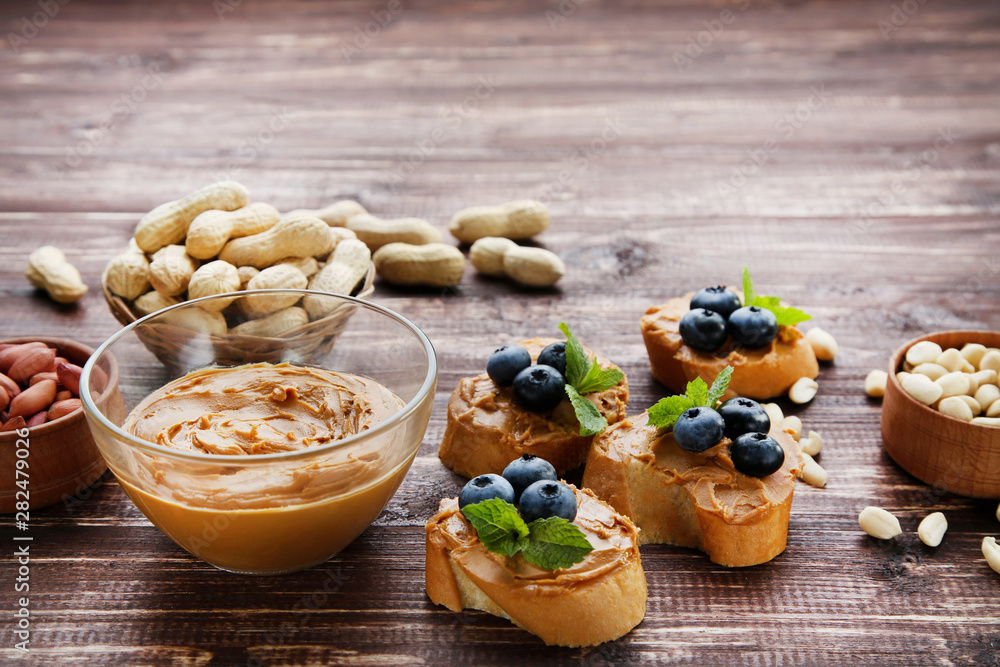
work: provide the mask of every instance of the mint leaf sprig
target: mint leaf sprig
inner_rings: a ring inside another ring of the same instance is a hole
[[[693,407],[708,407],[714,410],[728,387],[733,370],[733,366],[728,366],[717,375],[710,388],[702,378],[698,377],[688,382],[685,394],[672,396],[662,399],[648,410],[648,424],[660,428],[666,428],[671,429],[679,416],[685,411]]]
[[[788,327],[812,319],[812,316],[801,310],[792,307],[782,306],[780,297],[757,295],[754,290],[753,283],[748,268],[744,265],[742,280],[745,306],[757,306],[771,311],[775,316],[779,327]]]
[[[549,570],[563,569],[581,561],[594,549],[580,528],[561,517],[550,517],[526,523],[512,504],[498,498],[492,498],[478,503],[466,505],[461,511],[474,527],[483,545],[492,552],[511,557],[521,552],[525,560],[539,567]]]
[[[585,394],[603,391],[619,384],[624,377],[624,373],[617,369],[602,369],[596,360],[591,360],[565,322],[561,322],[559,328],[566,337],[566,360],[565,389],[580,424],[579,435],[584,436],[594,435],[603,431],[608,425],[606,418],[600,413],[592,402],[585,398]]]

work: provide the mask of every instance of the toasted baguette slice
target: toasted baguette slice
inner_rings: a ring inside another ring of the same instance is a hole
[[[439,456],[443,463],[456,472],[467,477],[488,473],[500,474],[509,463],[523,454],[533,454],[550,462],[559,474],[580,465],[586,460],[594,436],[579,436],[579,423],[568,398],[549,413],[537,414],[514,404],[512,387],[498,387],[485,372],[477,376],[462,379],[450,398],[445,432],[439,450]],[[623,378],[617,386],[587,396],[611,424],[625,418],[629,394],[627,380]],[[521,342],[535,360],[545,347],[557,340],[537,338]],[[615,368],[614,364],[600,357],[595,357],[602,368]],[[592,359],[596,356],[587,350]]]
[[[645,616],[647,588],[637,544],[638,531],[629,519],[618,514],[607,504],[599,500],[588,490],[572,487],[577,495],[578,513],[574,523],[585,532],[594,549],[582,562],[563,570],[548,571],[526,562],[520,554],[512,558],[489,552],[479,540],[475,530],[458,509],[457,499],[442,499],[438,512],[426,524],[426,589],[431,601],[458,612],[465,608],[477,609],[506,619],[541,638],[546,644],[576,647],[594,645],[619,638],[636,626]]]
[[[684,344],[679,333],[679,320],[688,312],[691,294],[648,309],[641,319],[641,328],[653,375],[658,381],[674,392],[684,392],[687,382],[699,376],[709,384],[727,365],[734,368],[725,399],[741,396],[761,400],[786,394],[793,384],[802,377],[816,378],[819,371],[818,362],[810,344],[796,327],[786,327],[781,335],[768,345],[757,349],[741,348],[730,340],[726,342],[721,350],[714,353],[699,352]]]
[[[611,426],[596,438],[585,468],[583,484],[621,513],[630,517],[641,530],[641,543],[658,543],[697,548],[706,552],[713,562],[730,567],[751,566],[771,560],[785,549],[796,474],[800,464],[801,454],[799,446],[789,434],[772,425],[771,434],[785,450],[785,459],[781,469],[764,478],[749,477],[736,471],[728,454],[729,440],[725,438],[716,446],[700,454],[686,452],[677,446],[671,435],[647,424],[649,415],[644,413]]]

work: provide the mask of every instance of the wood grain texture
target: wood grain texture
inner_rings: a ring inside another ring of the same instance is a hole
[[[225,175],[245,182],[255,199],[288,211],[353,196],[380,217],[421,216],[444,229],[452,212],[469,205],[537,196],[552,208],[553,227],[536,241],[563,256],[569,272],[554,290],[528,291],[469,272],[456,291],[400,290],[379,284],[373,298],[422,326],[439,351],[441,370],[433,417],[411,473],[376,524],[340,556],[305,573],[250,579],[217,571],[183,552],[142,517],[111,477],[83,493],[86,499],[31,513],[33,649],[26,659],[14,653],[11,616],[0,617],[0,661],[5,664],[180,665],[642,664],[771,666],[845,664],[1000,665],[1000,580],[979,554],[982,536],[1000,532],[993,503],[937,493],[897,468],[880,447],[879,405],[863,395],[863,377],[904,341],[933,329],[1000,329],[1000,5],[993,2],[652,2],[407,1],[358,53],[343,53],[388,2],[223,1],[231,13],[207,0],[141,3],[73,0],[23,43],[4,39],[0,56],[0,334],[69,336],[95,346],[118,328],[100,296],[99,272],[125,244],[142,213]],[[649,374],[637,321],[647,305],[711,284],[736,282],[745,262],[759,286],[803,307],[840,341],[839,359],[821,370],[819,397],[807,408],[782,405],[824,436],[828,489],[797,488],[786,552],[768,565],[734,571],[714,566],[700,552],[660,546],[642,547],[650,594],[646,621],[618,642],[586,650],[550,648],[502,619],[435,608],[423,593],[423,521],[463,483],[436,459],[448,395],[460,377],[478,372],[495,346],[538,335],[554,335],[561,318],[589,345],[627,371],[636,412],[665,394]],[[92,289],[77,306],[56,306],[30,287],[22,275],[29,251],[47,242],[60,246]],[[907,531],[894,542],[878,543],[857,529],[856,514],[869,503],[895,511]],[[0,606],[14,608],[13,517],[0,517]],[[951,526],[940,548],[922,546],[913,531],[924,514],[944,510]],[[14,0],[0,6],[1,32],[18,34],[40,5]],[[697,55],[679,68],[674,53]]]

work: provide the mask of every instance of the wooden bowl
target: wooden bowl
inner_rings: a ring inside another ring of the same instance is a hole
[[[968,331],[949,331],[924,336],[910,341],[896,351],[890,361],[888,372],[889,376],[881,415],[881,430],[884,447],[893,460],[914,477],[941,490],[976,498],[1000,499],[1000,428],[969,423],[943,414],[919,402],[903,390],[895,375],[901,369],[906,350],[920,341],[933,341],[945,349],[952,347],[960,348],[967,343],[979,343],[988,347],[1000,347],[1000,332]]]
[[[58,419],[29,429],[27,438],[20,438],[16,432],[0,432],[0,513],[19,512],[17,503],[25,500],[25,491],[16,483],[28,479],[28,509],[36,509],[70,499],[96,481],[108,468],[96,446],[85,418],[83,409],[79,409]],[[0,343],[19,343],[39,341],[57,349],[59,355],[82,367],[94,351],[91,347],[68,339],[36,336],[0,340]],[[109,400],[122,402],[118,389],[118,366],[111,360],[109,367],[109,386],[115,388],[107,395]],[[17,475],[17,451],[28,449],[27,468],[22,468],[22,476]]]

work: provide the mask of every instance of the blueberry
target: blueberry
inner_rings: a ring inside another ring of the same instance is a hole
[[[738,344],[751,348],[755,348],[767,345],[777,336],[778,327],[775,315],[769,310],[755,306],[739,308],[731,314],[728,323],[728,332]]]
[[[727,319],[731,313],[742,307],[741,299],[735,292],[723,286],[704,288],[695,294],[690,303],[690,309],[706,309],[720,314]]]
[[[771,428],[770,419],[766,412],[758,402],[747,398],[737,397],[724,402],[718,409],[719,414],[723,417],[725,424],[724,436],[732,440],[745,433],[752,432],[758,432],[767,433]]]
[[[673,436],[678,446],[687,451],[694,452],[702,452],[716,445],[722,438],[725,426],[724,420],[715,410],[705,407],[694,407],[688,409],[679,416],[673,427]]]
[[[746,433],[738,437],[730,446],[730,455],[736,470],[746,475],[756,477],[765,477],[780,469],[784,461],[785,454],[783,449],[777,441],[765,433],[757,432],[755,433]]]
[[[549,345],[541,351],[538,357],[538,364],[547,365],[554,368],[564,375],[566,371],[566,342],[557,342]]]
[[[520,512],[524,521],[529,523],[536,519],[558,516],[573,522],[577,512],[577,503],[575,495],[569,487],[561,482],[546,480],[540,480],[527,487],[522,493],[519,505]]]
[[[703,352],[713,352],[721,346],[727,338],[726,321],[723,316],[715,312],[701,308],[689,311],[680,319],[679,330],[684,343],[690,347]]]
[[[535,482],[542,480],[557,481],[558,476],[554,467],[547,461],[532,454],[525,454],[510,463],[503,471],[503,478],[507,480],[514,490],[515,503],[518,502],[524,489]]]
[[[566,397],[564,377],[557,369],[545,365],[532,365],[519,372],[513,382],[513,393],[515,401],[525,409],[539,413],[548,411],[555,408]]]
[[[487,363],[487,374],[498,386],[508,386],[512,384],[518,373],[531,365],[531,356],[525,348],[518,346],[503,346],[492,353]]]
[[[471,504],[475,504],[493,498],[499,498],[513,505],[515,496],[513,487],[507,480],[497,474],[483,474],[472,479],[464,486],[459,495],[459,509]]]

